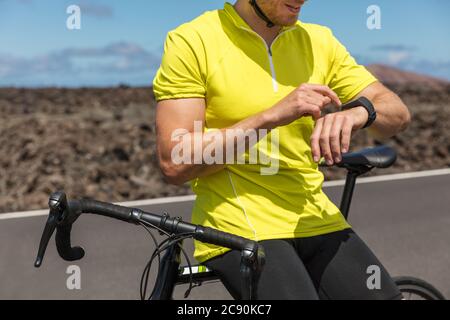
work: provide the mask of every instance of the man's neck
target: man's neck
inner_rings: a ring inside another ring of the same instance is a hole
[[[267,27],[267,23],[259,17],[251,6],[248,1],[244,0],[242,1],[237,1],[234,5],[235,10],[248,25],[265,40],[269,47],[273,41],[279,33],[282,27],[276,25],[271,28]]]

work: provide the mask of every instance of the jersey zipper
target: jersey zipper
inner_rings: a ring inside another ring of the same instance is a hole
[[[278,84],[276,79],[276,75],[273,60],[272,51],[272,47],[273,45],[280,36],[284,33],[293,29],[295,28],[292,28],[288,29],[278,34],[275,38],[270,46],[268,46],[266,42],[259,34],[252,30],[242,26],[240,26],[240,28],[255,35],[259,38],[260,38],[264,45],[265,45],[268,55],[271,73],[272,79],[272,83],[274,92],[278,92]]]
[[[274,67],[273,58],[272,54],[271,47],[268,47],[269,59],[271,71],[272,76],[272,80],[273,88],[274,92],[278,92],[278,84],[276,78],[275,70]]]

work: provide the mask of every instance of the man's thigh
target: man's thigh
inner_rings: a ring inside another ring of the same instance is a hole
[[[260,242],[265,250],[265,264],[258,285],[258,299],[265,300],[275,300],[279,299],[288,300],[318,300],[318,295],[305,267],[294,248],[290,240],[280,240],[268,240]],[[234,251],[230,251],[222,255],[208,260],[204,264],[218,273],[226,288],[235,299],[241,299],[240,264],[241,259],[240,252]]]
[[[369,300],[376,299],[380,300],[395,299],[401,298],[401,294],[388,272],[374,254],[352,229],[347,229],[342,231],[336,232],[321,236],[320,247],[316,249],[316,254],[305,264],[307,268],[321,299],[358,299]]]

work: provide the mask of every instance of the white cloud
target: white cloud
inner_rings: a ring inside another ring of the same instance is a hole
[[[128,42],[117,42],[101,47],[69,48],[30,58],[19,57],[0,53],[0,85],[10,85],[19,83],[34,83],[39,86],[40,79],[52,79],[54,84],[58,84],[64,79],[68,79],[72,82],[77,79],[81,81],[106,83],[110,81],[130,83],[137,78],[145,78],[150,82],[151,75],[159,65],[160,61],[159,55],[149,52],[137,44]]]
[[[410,59],[411,58],[411,54],[409,52],[405,51],[389,51],[387,55],[387,63],[393,65],[397,65]]]
[[[97,17],[108,18],[113,16],[113,8],[110,6],[98,4],[90,3],[86,1],[84,1],[80,3],[80,5],[81,13]]]

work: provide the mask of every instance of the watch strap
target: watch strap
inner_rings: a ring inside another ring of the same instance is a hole
[[[368,127],[375,121],[376,117],[376,112],[374,107],[370,100],[365,97],[359,97],[359,98],[348,103],[343,105],[340,110],[345,110],[360,106],[365,108],[368,113],[368,119],[366,123],[363,127],[363,128],[367,128]]]

